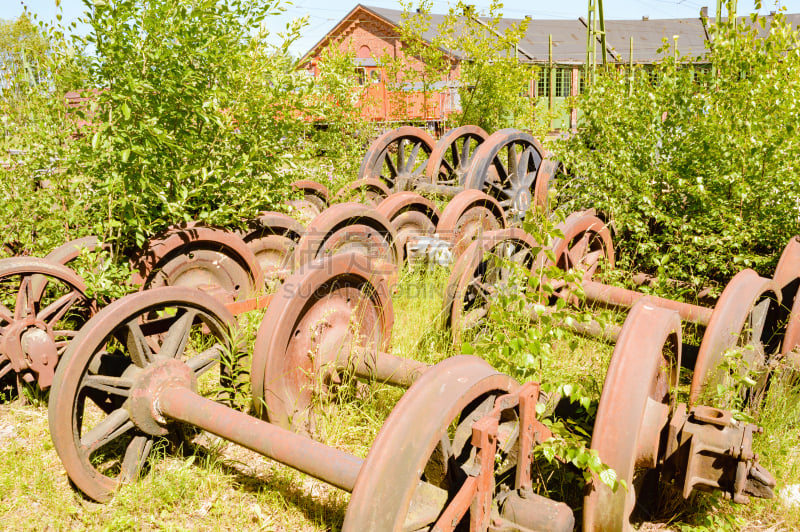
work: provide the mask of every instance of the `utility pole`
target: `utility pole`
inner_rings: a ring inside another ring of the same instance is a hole
[[[588,0],[588,17],[586,22],[587,28],[587,49],[584,76],[587,83],[594,80],[594,74],[597,63],[596,51],[597,37],[600,36],[600,41],[602,53],[602,63],[605,68],[607,61],[607,52],[602,0]]]

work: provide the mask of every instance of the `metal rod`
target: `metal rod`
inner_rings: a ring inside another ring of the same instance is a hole
[[[415,186],[416,192],[425,192],[427,193],[436,194],[447,197],[453,197],[464,190],[464,186],[439,185],[428,183],[423,183]]]
[[[362,459],[235,410],[205,398],[182,386],[165,387],[159,394],[154,405],[163,416],[200,428],[347,491],[352,492],[355,482],[363,463]]]
[[[649,297],[653,303],[678,312],[682,320],[705,326],[709,324],[713,309],[687,303],[679,302],[626,289],[607,285],[593,281],[584,281],[582,285],[587,300],[617,307],[631,307],[635,302],[644,297]]]
[[[357,376],[376,380],[401,387],[410,387],[425,371],[429,369],[430,365],[410,359],[403,358],[384,352],[378,352],[376,358],[373,354],[363,351],[357,355],[357,360],[354,371]]]
[[[549,38],[548,79],[548,109],[550,113],[549,124],[549,129],[552,130],[553,126],[554,97],[555,83],[555,71],[553,59],[553,47],[552,34],[549,34]]]

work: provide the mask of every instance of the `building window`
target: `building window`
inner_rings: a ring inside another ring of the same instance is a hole
[[[554,67],[555,80],[554,97],[561,98],[571,96],[572,67]],[[539,69],[539,76],[537,80],[536,97],[549,97],[550,91],[550,68],[546,65]]]
[[[355,69],[355,73],[357,78],[358,84],[362,86],[366,84],[367,76],[366,69],[363,67],[356,67]]]

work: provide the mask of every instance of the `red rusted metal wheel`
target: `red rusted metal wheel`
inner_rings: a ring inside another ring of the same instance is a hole
[[[215,397],[231,384],[230,364],[221,365],[219,361],[231,359],[230,327],[234,319],[221,303],[208,295],[187,287],[161,287],[127,296],[114,302],[92,318],[71,343],[59,366],[50,396],[49,423],[53,442],[70,479],[79,490],[95,501],[106,502],[122,482],[135,480],[143,470],[155,440],[164,436],[180,434],[180,426],[154,423],[147,395],[152,384],[137,378],[150,365],[169,359],[183,360],[192,371],[190,384],[201,394]]]
[[[800,296],[800,247],[800,236],[795,236],[789,242],[782,253],[774,274],[773,279],[781,290],[783,309],[791,309],[781,347],[781,356],[787,356],[800,345]]]
[[[550,180],[555,172],[555,163],[549,160],[547,152],[531,134],[510,128],[497,131],[488,137],[478,148],[465,177],[464,186],[468,189],[482,190],[498,200],[511,219],[521,220],[532,205],[546,207],[547,192]]]
[[[405,126],[386,132],[380,136],[373,142],[362,161],[358,175],[359,179],[368,178],[378,179],[385,183],[391,192],[397,192],[407,190],[413,190],[416,183],[426,180],[425,171],[428,160],[435,144],[434,140],[427,132],[422,129],[410,126]]]
[[[358,252],[337,255],[309,263],[285,282],[272,299],[257,335],[252,358],[251,379],[253,402],[256,411],[278,425],[297,431],[313,433],[314,419],[312,408],[336,381],[339,373],[332,364],[339,355],[346,365],[351,348],[362,347],[377,351],[386,349],[389,343],[394,316],[387,284],[384,277],[370,273],[370,261]]]
[[[248,231],[243,237],[244,241],[255,256],[264,275],[265,281],[273,280],[281,276],[293,263],[292,256],[294,249],[305,229],[298,221],[284,214],[275,212],[267,212],[248,222]]]
[[[397,233],[398,246],[404,260],[406,255],[406,244],[411,237],[418,236],[432,236],[435,232],[441,214],[433,202],[414,192],[406,191],[391,195],[382,201],[375,210],[389,220]]]
[[[225,303],[247,299],[263,286],[263,273],[253,252],[236,233],[197,225],[170,230],[150,240],[135,263],[137,273],[134,277],[134,282],[141,285],[142,290],[163,286],[185,286],[199,288],[212,294]]]
[[[696,404],[704,398],[706,388],[713,394],[718,384],[729,383],[729,372],[739,370],[721,366],[725,353],[733,349],[741,348],[743,361],[753,370],[764,372],[779,348],[785,330],[787,313],[781,308],[781,289],[774,280],[761,277],[753,270],[747,269],[736,274],[723,291],[714,309],[699,348],[690,391],[690,404]],[[766,374],[758,385],[747,391],[748,399],[756,403],[760,401],[760,394],[766,384]]]
[[[631,516],[646,485],[645,476],[658,465],[658,460],[666,450],[661,448],[662,435],[666,429],[670,416],[676,405],[674,391],[677,387],[681,352],[681,320],[676,312],[652,305],[645,299],[636,303],[629,313],[622,328],[607,371],[592,435],[591,448],[597,451],[601,461],[615,471],[618,479],[626,482],[628,490],[621,487],[614,492],[595,476],[584,499],[583,531],[618,531],[631,529]]]
[[[329,191],[325,186],[313,181],[307,180],[298,180],[291,184],[292,188],[303,193],[303,199],[290,200],[285,203],[293,208],[304,222],[308,222],[323,211],[329,205]]]
[[[478,190],[465,190],[454,197],[445,208],[440,218],[436,232],[440,237],[449,241],[452,245],[452,250],[454,257],[458,257],[470,244],[474,240],[486,232],[505,228],[507,224],[505,214],[502,208],[495,199]]]
[[[481,127],[472,125],[467,125],[450,130],[439,139],[429,157],[425,173],[432,184],[455,186],[463,186],[466,173],[472,162],[477,149],[489,136]]]
[[[83,249],[87,249],[93,251],[102,246],[101,245],[97,236],[89,236],[72,240],[54,249],[44,257],[45,259],[54,262],[65,265],[78,257]]]
[[[18,385],[22,382],[35,383],[42,389],[48,389],[52,383],[58,361],[77,332],[95,311],[95,305],[86,294],[86,287],[82,279],[68,267],[43,259],[26,257],[0,259],[0,392],[9,386]]]
[[[492,231],[484,234],[482,239],[475,240],[459,258],[450,276],[446,290],[444,313],[446,317],[446,325],[450,325],[454,348],[459,348],[461,344],[461,332],[475,326],[488,314],[491,303],[497,296],[505,292],[520,292],[524,290],[525,280],[519,278],[519,269],[531,272],[537,259],[536,250],[539,246],[531,235],[518,228],[509,228],[504,230]]]
[[[369,530],[393,531],[410,530],[429,530],[467,477],[463,470],[471,464],[472,424],[491,411],[498,396],[515,391],[520,385],[510,377],[499,373],[480,358],[468,356],[457,356],[446,360],[424,373],[403,396],[384,423],[359,473],[347,510],[342,530],[349,532]],[[516,459],[509,453],[507,457],[513,469]],[[509,417],[507,424],[512,425],[518,421]],[[507,458],[502,451],[498,457]],[[503,489],[498,482],[497,490]]]
[[[591,209],[586,211],[571,213],[565,221],[557,226],[564,236],[555,240],[551,246],[555,259],[555,265],[564,272],[571,269],[583,271],[583,280],[592,280],[600,268],[613,268],[615,263],[615,253],[610,229],[607,223],[594,215],[594,211]],[[561,281],[553,283],[553,287],[557,294],[562,294],[565,287]]]
[[[397,246],[397,235],[388,219],[374,210],[357,203],[344,203],[331,206],[308,225],[304,234],[299,241],[294,254],[295,269],[311,261],[330,255],[352,251],[358,252],[370,258],[372,271],[378,274],[392,275],[397,271],[401,254]]]
[[[339,190],[333,199],[333,203],[352,202],[358,202],[373,207],[379,204],[391,194],[390,190],[381,180],[373,178],[362,178],[351,183]]]

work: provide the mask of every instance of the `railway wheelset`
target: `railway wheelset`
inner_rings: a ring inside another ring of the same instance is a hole
[[[234,318],[225,306],[205,292],[183,287],[162,287],[126,296],[95,314],[73,340],[59,365],[50,398],[50,426],[55,447],[74,485],[93,500],[108,501],[120,484],[140,477],[157,437],[180,437],[187,425],[213,433],[351,493],[342,530],[573,530],[576,517],[566,504],[535,494],[533,469],[536,449],[552,435],[535,413],[542,397],[538,383],[519,383],[474,356],[455,356],[433,366],[395,356],[386,351],[394,318],[386,278],[373,272],[362,253],[343,253],[311,261],[289,277],[272,298],[252,349],[250,375],[253,416],[229,406],[228,382],[237,373],[235,352],[240,349],[229,330]],[[775,482],[751,450],[756,425],[732,422],[730,412],[707,406],[678,404],[674,393],[681,356],[680,319],[676,312],[641,301],[631,309],[612,357],[594,427],[592,445],[631,489],[614,491],[598,481],[591,483],[584,501],[583,524],[586,530],[618,530],[627,528],[637,505],[652,496],[641,481],[648,472],[676,482],[686,496],[694,490],[720,490],[739,503],[751,496],[770,498]],[[349,377],[376,379],[407,389],[384,422],[365,460],[313,440],[315,411],[321,399]]]

